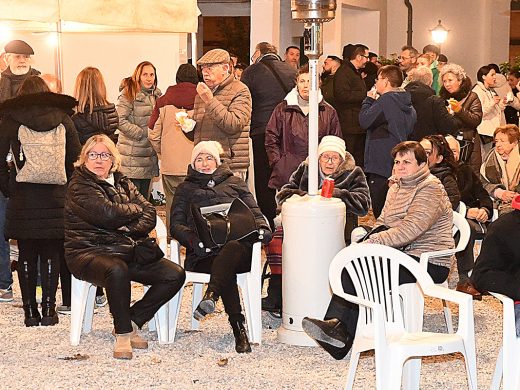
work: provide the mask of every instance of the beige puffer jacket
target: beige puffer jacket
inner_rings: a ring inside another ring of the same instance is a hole
[[[224,150],[224,161],[228,163],[232,171],[245,170],[249,167],[249,136],[252,102],[250,91],[246,85],[232,77],[228,76],[217,88],[213,93],[213,99],[206,105],[197,94],[195,101],[193,118],[196,122],[194,133],[194,144],[204,141],[212,140],[220,142]]]
[[[119,125],[118,129],[120,132],[118,139],[117,147],[122,156],[122,162],[120,170],[123,174],[130,178],[137,179],[149,179],[159,175],[158,158],[156,153],[148,139],[148,129],[147,124],[156,100],[161,94],[160,90],[157,88],[152,91],[141,90],[136,96],[135,100],[131,102],[121,93],[118,99],[116,107],[119,117]]]
[[[383,210],[374,227],[382,225],[389,226],[388,230],[373,234],[366,242],[380,244],[396,248],[404,248],[404,252],[410,255],[418,257],[425,252],[449,249],[454,248],[454,241],[452,237],[452,231],[453,217],[451,204],[442,184],[436,177],[432,175],[426,165],[418,170],[420,171],[402,179],[390,187]],[[430,263],[450,268],[451,264],[451,257],[433,258]]]

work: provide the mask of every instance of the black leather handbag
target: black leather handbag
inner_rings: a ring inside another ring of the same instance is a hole
[[[221,247],[229,241],[245,239],[257,233],[257,227],[254,215],[247,205],[240,198],[235,198],[227,208],[227,205],[212,206],[201,209],[192,204],[191,211],[197,234],[199,238],[205,247],[212,249]],[[210,211],[213,208],[217,209],[222,206],[220,210]]]
[[[141,265],[146,265],[154,263],[160,260],[164,257],[164,253],[159,246],[155,238],[146,237],[135,241],[134,247],[134,262]]]

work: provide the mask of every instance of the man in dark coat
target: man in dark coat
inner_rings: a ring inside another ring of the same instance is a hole
[[[364,160],[364,155],[366,132],[359,124],[359,114],[363,100],[366,96],[366,86],[359,72],[364,66],[368,59],[368,48],[363,45],[360,44],[356,45],[348,45],[344,47],[343,63],[337,71],[334,78],[334,107],[338,113],[339,119],[344,140],[346,141],[347,150],[352,154],[357,164],[361,164]]]
[[[266,42],[259,42],[252,57],[254,63],[243,71],[241,81],[249,88],[252,98],[252,111],[250,132],[253,148],[254,176],[256,197],[261,211],[267,218],[272,228],[274,227],[273,222],[276,213],[275,190],[268,187],[271,171],[265,148],[265,128],[274,109],[295,85],[296,69],[281,60],[274,45]]]
[[[334,107],[334,79],[336,71],[338,70],[342,63],[341,59],[338,57],[333,55],[329,55],[325,60],[323,66],[323,71],[321,75],[321,86],[320,88],[324,99],[330,104]]]
[[[520,252],[518,249],[518,243],[520,240],[520,195],[514,198],[512,202],[513,211],[500,217],[500,218],[491,224],[486,237],[483,242],[480,254],[476,261],[475,267],[471,276],[471,281],[480,292],[494,292],[504,294],[515,301],[515,312],[516,332],[518,338],[520,336]]]
[[[5,53],[4,57],[7,67],[2,71],[0,79],[0,103],[15,97],[23,81],[30,75],[37,75],[41,72],[31,68],[30,63],[31,55],[35,54],[32,48],[25,42],[20,40],[13,40],[4,47]],[[0,190],[0,234],[0,264],[0,302],[13,300],[11,285],[13,281],[10,270],[10,254],[8,241],[3,239],[3,233],[6,214],[7,198]]]
[[[392,174],[393,161],[391,155],[392,148],[399,143],[407,140],[412,132],[416,121],[416,113],[411,103],[411,98],[409,93],[399,87],[402,83],[402,73],[398,67],[393,65],[388,65],[379,69],[376,84],[376,92],[371,91],[363,102],[359,116],[360,126],[367,130],[364,163],[364,168],[368,181],[374,214],[376,218],[380,215],[384,205],[388,188],[387,180]]]
[[[427,136],[437,134],[446,135],[456,135],[457,131],[457,122],[454,116],[450,115],[446,107],[443,99],[435,95],[435,91],[430,87],[433,77],[431,70],[426,67],[417,67],[411,69],[408,74],[409,83],[404,88],[411,96],[413,106],[417,114],[417,121],[409,140],[418,141]]]

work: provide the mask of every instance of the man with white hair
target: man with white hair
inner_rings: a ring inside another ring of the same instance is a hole
[[[0,103],[16,96],[19,88],[25,79],[31,75],[39,75],[40,72],[31,68],[31,57],[34,53],[33,49],[25,42],[20,40],[13,40],[7,44],[4,48],[5,53],[1,59],[4,60],[7,67],[2,71],[0,79]],[[6,213],[7,203],[7,199],[4,194],[0,191],[0,302],[9,302],[13,300],[13,295],[11,286],[13,281],[10,269],[10,258],[9,243],[4,239],[3,235]]]
[[[433,75],[430,69],[426,67],[414,67],[409,70],[407,75],[409,82],[404,88],[411,96],[412,104],[416,111],[417,115],[417,121],[409,140],[419,141],[426,136],[438,134],[445,135],[456,135],[458,126],[455,118],[449,114],[443,99],[436,95],[434,90],[431,86],[433,79]]]
[[[17,95],[18,90],[25,79],[31,75],[39,75],[40,72],[31,68],[31,57],[34,53],[33,49],[25,42],[21,40],[13,40],[4,47],[5,53],[5,61],[8,67],[3,71],[0,80],[0,103]]]

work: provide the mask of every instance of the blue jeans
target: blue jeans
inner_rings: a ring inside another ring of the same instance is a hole
[[[13,282],[10,266],[10,254],[9,245],[8,241],[4,239],[4,231],[6,214],[7,204],[7,199],[0,191],[0,289],[7,289]]]

